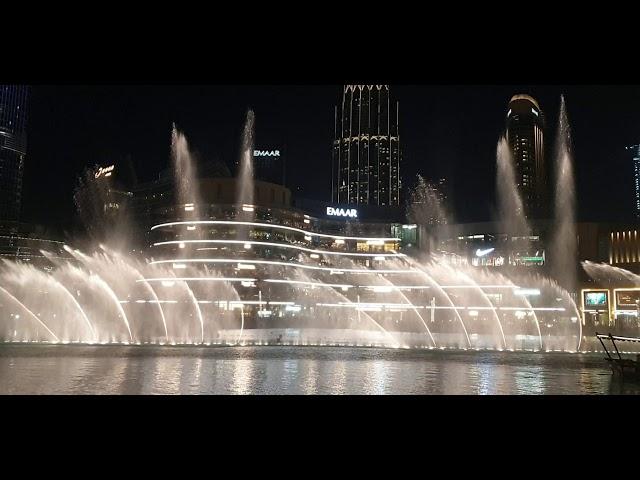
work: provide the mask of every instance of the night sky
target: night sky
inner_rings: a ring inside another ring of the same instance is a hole
[[[106,165],[130,157],[140,181],[155,179],[159,171],[169,166],[170,133],[172,121],[186,134],[192,148],[202,160],[221,160],[231,167],[237,158],[246,109],[253,108],[256,114],[256,146],[267,150],[287,145],[287,184],[298,196],[321,200],[330,198],[331,166],[331,145],[333,137],[334,107],[341,95],[341,85],[169,86],[65,86],[33,85],[31,92],[28,157],[25,165],[22,221],[68,229],[72,224],[74,209],[72,191],[83,168],[96,163]],[[565,94],[573,134],[580,220],[616,220],[632,214],[632,164],[624,146],[640,142],[640,86],[477,86],[391,85],[392,93],[400,102],[400,134],[404,154],[401,172],[405,185],[412,184],[417,172],[431,179],[443,175],[450,181],[456,221],[479,221],[492,219],[495,201],[495,147],[504,125],[508,101],[515,93],[529,93],[538,100],[547,118],[547,159],[551,161],[561,92]]]

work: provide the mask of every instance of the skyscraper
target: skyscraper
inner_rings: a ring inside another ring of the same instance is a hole
[[[332,200],[338,204],[361,205],[398,206],[400,201],[400,172],[401,152],[398,123],[399,115],[399,104],[390,100],[389,85],[344,85],[342,100],[335,110],[335,137],[333,147],[332,180]]]
[[[639,144],[626,147],[626,149],[631,151],[633,164],[633,175],[634,201],[634,214],[637,219],[640,220],[640,144]]]
[[[548,191],[546,187],[546,171],[544,149],[544,115],[537,101],[529,95],[519,94],[512,97],[509,103],[506,124],[506,132],[507,138],[513,158],[516,181],[521,197],[526,218],[539,218],[547,215],[548,199]]]
[[[23,170],[26,153],[27,139],[26,128],[28,87],[17,85],[0,85],[0,221],[18,221],[20,214]]]

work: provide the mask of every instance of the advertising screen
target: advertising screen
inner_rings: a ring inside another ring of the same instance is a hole
[[[592,291],[590,292],[585,292],[585,303],[584,301],[586,307],[606,307],[608,303],[608,293],[604,291]]]
[[[616,290],[616,304],[618,308],[625,307],[636,309],[640,300],[640,289],[636,289],[632,290]]]

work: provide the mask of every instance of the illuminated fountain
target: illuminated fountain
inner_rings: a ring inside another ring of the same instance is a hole
[[[582,266],[590,277],[601,284],[616,283],[629,283],[635,287],[640,287],[640,275],[634,273],[627,270],[604,263],[598,263],[586,261],[582,262]]]
[[[152,227],[151,260],[137,259],[100,244],[92,254],[66,247],[73,261],[50,258],[55,267],[49,274],[28,265],[5,261],[0,269],[0,340],[7,342],[24,342],[122,344],[231,345],[256,344],[348,346],[378,346],[398,348],[524,350],[531,351],[578,350],[582,336],[580,316],[567,292],[549,279],[533,276],[515,278],[467,266],[450,266],[436,255],[412,259],[399,250],[399,237],[358,233],[357,228],[337,234],[320,231],[318,220],[293,210],[284,221],[254,200],[252,161],[254,115],[249,111],[244,131],[236,202],[233,206],[203,205],[196,184],[194,163],[184,136],[173,128],[172,153],[176,178],[176,219]],[[508,153],[502,140],[498,149],[499,159]]]
[[[255,120],[255,116],[253,110],[248,110],[242,137],[240,166],[238,174],[238,203],[244,206],[243,213],[244,220],[251,221],[253,217],[251,208],[254,203],[254,185],[253,164],[252,160],[253,156]]]
[[[502,225],[503,231],[512,237],[517,236],[524,237],[530,235],[530,228],[525,217],[522,199],[517,186],[516,177],[512,156],[508,142],[506,138],[502,137],[498,143],[496,156],[497,162],[497,170],[496,180],[499,217]]]
[[[178,205],[184,206],[185,215],[194,218],[198,218],[198,214],[197,207],[200,203],[198,192],[196,166],[189,148],[187,140],[183,133],[179,132],[174,123],[172,131],[171,154],[174,172],[176,201]]]
[[[570,290],[576,290],[577,243],[575,205],[575,183],[573,171],[573,163],[571,153],[571,136],[564,97],[562,96],[561,101],[555,164],[556,176],[554,237],[551,244],[552,254],[554,259],[552,275],[566,288]]]

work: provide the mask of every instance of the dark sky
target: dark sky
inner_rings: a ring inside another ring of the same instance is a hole
[[[333,133],[333,109],[341,93],[341,85],[198,86],[194,85],[166,86],[52,86],[32,86],[29,131],[29,151],[25,167],[23,221],[67,227],[74,212],[72,195],[77,179],[84,167],[95,163],[109,164],[128,156],[132,158],[140,180],[150,180],[169,165],[170,128],[174,120],[187,136],[192,147],[202,159],[219,159],[230,165],[236,160],[246,109],[252,107],[256,114],[256,144],[265,149],[287,145],[288,184],[300,196],[324,200],[330,196],[331,144]],[[392,92],[400,102],[400,130],[404,156],[401,172],[406,185],[412,183],[417,172],[431,178],[444,175],[450,180],[457,221],[490,220],[495,202],[495,150],[498,137],[503,130],[508,101],[514,93],[529,93],[538,99],[547,119],[548,154],[553,150],[560,95],[565,94],[573,134],[580,218],[584,220],[616,219],[632,211],[631,161],[627,156],[623,146],[640,141],[640,86],[482,86],[392,85]]]

